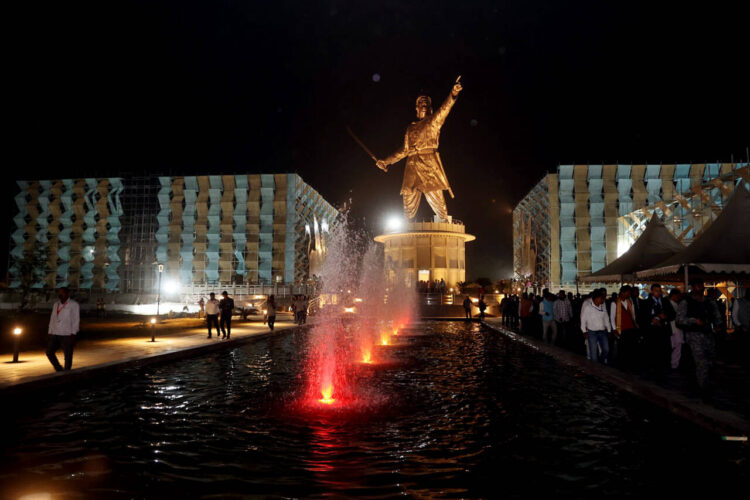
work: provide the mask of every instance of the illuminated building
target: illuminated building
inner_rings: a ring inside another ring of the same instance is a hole
[[[514,277],[522,281],[529,281],[541,287],[575,287],[577,277],[597,271],[625,252],[641,232],[646,222],[654,212],[664,218],[665,224],[681,242],[687,244],[716,217],[735,185],[743,178],[748,181],[749,163],[707,163],[703,164],[599,165],[559,165],[555,173],[547,174],[518,204],[513,211]]]
[[[293,284],[308,278],[311,250],[319,249],[330,224],[335,224],[339,212],[296,174],[119,177],[19,181],[10,243],[9,286],[14,289],[20,286],[19,265],[35,248],[43,253],[45,262],[38,270],[33,288],[42,289],[66,285],[74,289],[151,295],[157,286],[158,266],[163,265],[163,278],[180,284],[183,290],[203,286],[225,287],[258,284]]]

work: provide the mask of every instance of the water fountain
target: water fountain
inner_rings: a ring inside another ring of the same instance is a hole
[[[374,348],[379,345],[392,345],[399,330],[412,319],[416,300],[412,289],[387,287],[382,266],[382,257],[377,246],[365,235],[351,229],[343,220],[331,229],[327,245],[327,257],[320,269],[320,283],[317,300],[321,305],[309,334],[309,354],[306,364],[306,386],[304,401],[306,407],[316,409],[348,409],[370,405],[380,398],[372,393],[372,388],[358,387],[358,374],[361,367],[385,366],[388,354]]]

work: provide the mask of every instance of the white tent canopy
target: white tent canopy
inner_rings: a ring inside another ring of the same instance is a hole
[[[629,250],[608,265],[598,271],[580,278],[584,282],[620,282],[632,280],[636,272],[647,269],[686,249],[668,230],[655,214],[654,214],[642,233]]]
[[[685,266],[688,266],[690,274],[711,275],[720,278],[741,278],[750,277],[750,194],[741,181],[717,219],[685,249],[651,268],[636,273],[638,278],[680,274],[685,271]]]

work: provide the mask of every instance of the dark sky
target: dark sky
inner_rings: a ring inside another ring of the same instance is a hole
[[[183,174],[281,172],[295,171],[334,204],[352,201],[352,214],[375,233],[388,213],[399,213],[403,161],[384,175],[345,133],[348,124],[377,155],[385,156],[401,143],[406,125],[413,119],[415,96],[427,91],[439,105],[459,74],[465,89],[443,129],[440,150],[456,198],[448,202],[449,211],[479,238],[467,248],[469,278],[509,276],[512,264],[511,207],[547,172],[560,163],[663,163],[722,161],[744,158],[750,139],[748,104],[750,44],[746,14],[712,2],[693,7],[688,3],[537,0],[489,1],[238,1],[130,1],[122,2],[26,2],[2,8],[7,58],[5,62],[7,146],[6,175],[21,178],[53,178],[145,172]],[[12,195],[12,183],[4,182],[5,199]],[[7,235],[10,217],[5,217],[0,232]],[[424,202],[419,215],[431,215]]]

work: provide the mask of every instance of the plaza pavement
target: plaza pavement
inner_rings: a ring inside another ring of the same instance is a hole
[[[4,354],[0,358],[0,393],[16,392],[27,387],[30,389],[62,383],[68,380],[77,380],[102,368],[114,368],[160,358],[175,358],[214,348],[221,348],[220,344],[240,345],[250,338],[269,334],[269,328],[260,321],[233,321],[230,341],[217,339],[215,335],[208,340],[206,327],[201,320],[191,319],[166,320],[156,327],[156,342],[151,342],[151,327],[143,328],[140,322],[102,322],[98,325],[111,333],[113,329],[120,330],[116,338],[98,339],[81,339],[76,343],[73,359],[73,369],[68,372],[55,372],[43,350],[20,351],[19,363],[12,363],[12,353]],[[286,318],[280,314],[275,326],[277,332],[295,326],[290,316]],[[64,362],[62,348],[57,353],[60,364]],[[94,329],[97,323],[87,324],[87,331]]]
[[[730,409],[709,405],[668,383],[660,384],[609,366],[589,361],[586,357],[568,350],[547,344],[540,340],[519,334],[502,326],[502,317],[486,318],[483,323],[490,328],[526,345],[535,350],[552,357],[560,363],[579,369],[585,373],[606,381],[623,390],[664,408],[676,415],[687,419],[719,435],[741,436],[747,438],[750,434],[750,420],[741,412],[742,406],[735,406]],[[748,381],[745,377],[735,389],[735,395],[746,402],[750,401],[742,396],[746,396]]]

